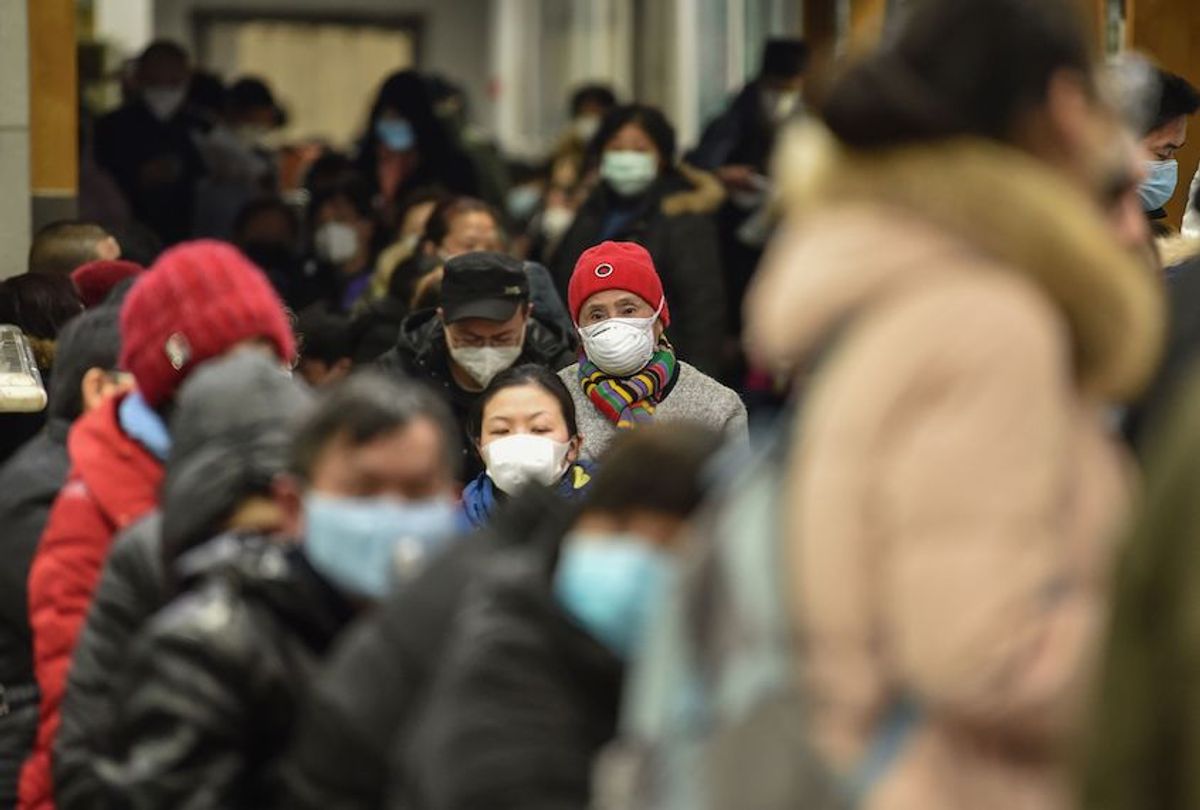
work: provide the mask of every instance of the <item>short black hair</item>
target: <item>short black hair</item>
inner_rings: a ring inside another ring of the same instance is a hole
[[[84,305],[69,277],[54,275],[22,274],[0,282],[0,322],[16,325],[29,337],[48,339],[56,338],[61,328],[84,311]]]
[[[809,55],[806,43],[802,39],[780,38],[768,40],[765,45],[760,71],[760,77],[788,79],[802,75],[806,69]]]
[[[315,223],[318,213],[325,204],[340,198],[348,201],[360,217],[374,221],[376,217],[371,186],[365,178],[356,172],[350,172],[339,177],[327,187],[313,194],[308,210],[308,219],[310,223]]]
[[[694,424],[676,423],[652,425],[623,435],[601,457],[583,506],[583,512],[625,513],[642,510],[687,517],[701,504],[707,492],[706,466],[722,446],[722,434]]]
[[[607,113],[588,148],[591,161],[597,160],[605,145],[625,126],[632,123],[641,128],[654,143],[664,163],[669,166],[673,164],[677,145],[675,130],[663,113],[657,108],[640,104],[630,104],[617,107]]]
[[[352,357],[352,350],[349,318],[341,313],[334,312],[327,304],[317,303],[299,313],[296,329],[301,359],[317,360],[332,365],[340,360]]]
[[[1189,117],[1200,111],[1200,91],[1180,75],[1159,69],[1158,73],[1159,85],[1159,101],[1151,124],[1145,134],[1153,132],[1182,117]]]
[[[181,61],[186,65],[190,63],[190,58],[185,48],[174,40],[160,39],[152,42],[137,56],[137,66],[141,68],[151,61],[157,59],[165,59]]]
[[[616,106],[617,100],[614,92],[609,85],[598,83],[589,83],[581,86],[573,91],[570,101],[570,113],[573,118],[578,115],[586,104],[594,104],[601,107],[606,111]]]
[[[490,401],[500,392],[510,388],[532,385],[537,386],[556,399],[562,412],[570,437],[579,434],[574,399],[558,374],[543,366],[535,364],[523,364],[502,371],[493,379],[487,388],[477,399],[471,410],[468,421],[468,435],[477,442],[482,438],[483,415]]]
[[[483,200],[466,196],[444,198],[431,213],[420,243],[439,246],[449,234],[453,223],[458,217],[473,213],[484,213],[490,216],[496,224],[498,230],[502,227],[503,221],[498,210]]]
[[[63,220],[48,224],[37,231],[32,242],[28,258],[28,272],[36,274],[67,276],[81,265],[98,259],[97,244],[111,235],[97,223],[69,220]]]
[[[450,477],[457,477],[461,457],[459,430],[445,402],[424,384],[415,381],[397,382],[376,371],[361,371],[323,391],[315,409],[299,428],[292,444],[289,467],[292,473],[302,480],[308,481],[321,454],[331,442],[344,436],[355,446],[361,446],[419,419],[428,419],[438,426],[443,443],[443,460]]]
[[[264,213],[278,213],[287,220],[294,241],[299,238],[301,226],[295,209],[280,197],[276,196],[264,196],[247,202],[238,212],[234,220],[232,232],[235,244],[243,244],[246,229],[253,220]]]
[[[76,317],[64,326],[58,336],[55,362],[48,385],[49,393],[48,413],[72,422],[82,414],[81,384],[86,373],[94,368],[110,372],[117,370],[121,344],[119,325],[120,304],[106,303]]]

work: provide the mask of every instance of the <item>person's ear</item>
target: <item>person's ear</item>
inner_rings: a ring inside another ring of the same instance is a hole
[[[662,339],[666,328],[661,319],[660,318],[655,321],[654,328],[654,334],[656,342]]]
[[[1094,100],[1084,76],[1073,70],[1059,70],[1051,77],[1047,86],[1045,109],[1053,128],[1068,152],[1077,153],[1090,147],[1094,134]]]
[[[295,477],[289,474],[277,475],[271,485],[271,495],[281,512],[281,531],[291,537],[298,538],[302,535],[304,529],[303,520],[303,489],[300,481]]]
[[[108,375],[104,369],[94,367],[87,370],[81,380],[80,387],[82,409],[84,413],[91,411],[103,403],[108,393]]]
[[[570,440],[566,457],[569,465],[573,465],[578,462],[581,454],[583,439],[582,435],[577,434]]]
[[[115,260],[120,258],[122,254],[121,246],[114,236],[109,235],[100,241],[97,245],[96,253],[98,258],[102,260]]]

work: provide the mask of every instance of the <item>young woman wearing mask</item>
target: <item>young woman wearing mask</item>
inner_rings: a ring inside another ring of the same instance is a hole
[[[639,105],[618,106],[607,115],[591,144],[593,163],[598,163],[600,182],[588,196],[550,258],[550,269],[560,293],[564,295],[579,257],[588,248],[606,240],[631,241],[644,246],[652,256],[680,321],[673,337],[681,355],[707,373],[717,373],[722,365],[726,305],[718,239],[711,216],[720,206],[725,196],[720,182],[712,175],[675,163],[676,140],[674,130],[659,110]]]
[[[463,493],[463,510],[470,523],[478,528],[486,523],[499,502],[531,484],[553,487],[564,497],[574,498],[585,492],[591,480],[591,465],[579,459],[582,440],[577,427],[575,405],[567,388],[554,372],[538,365],[523,365],[508,370],[497,376],[477,403],[468,427],[487,469],[468,484]]]
[[[595,459],[621,431],[656,422],[688,421],[744,440],[747,436],[747,413],[736,393],[679,359],[665,332],[673,320],[654,262],[645,248],[629,242],[605,242],[583,253],[576,266],[569,288],[569,307],[582,341],[581,361],[559,372],[576,402],[585,456]]]

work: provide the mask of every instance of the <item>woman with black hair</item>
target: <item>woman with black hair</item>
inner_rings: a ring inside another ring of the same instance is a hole
[[[369,285],[378,255],[385,245],[385,234],[372,205],[369,185],[358,175],[348,175],[322,193],[314,196],[309,208],[309,224],[313,251],[330,288],[331,303],[342,311],[350,311]]]
[[[385,222],[394,225],[396,204],[411,190],[423,187],[435,187],[457,194],[477,194],[478,182],[469,159],[456,145],[436,116],[426,81],[417,71],[406,70],[392,74],[381,87],[371,108],[366,131],[359,142],[356,164],[359,171],[368,179]]]
[[[716,177],[676,162],[676,135],[673,127],[658,109],[634,104],[615,108],[606,115],[589,148],[590,162],[598,163],[601,182],[583,204],[550,260],[550,270],[563,300],[575,265],[583,251],[605,240],[638,242],[650,252],[675,310],[677,326],[672,339],[681,357],[708,374],[721,370],[726,307],[717,233],[711,216],[724,200],[724,191]]]
[[[569,391],[556,373],[542,366],[522,364],[499,374],[476,403],[468,424],[470,436],[487,468],[464,489],[462,500],[464,514],[471,525],[477,527],[486,524],[499,503],[530,485],[550,486],[567,499],[583,495],[590,483],[592,467],[580,457],[582,439],[576,421],[575,404]]]

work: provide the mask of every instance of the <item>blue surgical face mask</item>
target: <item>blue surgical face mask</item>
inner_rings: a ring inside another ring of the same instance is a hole
[[[629,150],[612,150],[604,153],[601,159],[600,176],[619,196],[632,197],[641,194],[654,182],[658,173],[658,158],[654,153]]]
[[[416,143],[415,132],[410,122],[405,119],[381,119],[376,122],[375,131],[377,136],[388,149],[395,151],[406,151],[414,148]]]
[[[652,615],[666,587],[671,568],[671,559],[668,553],[636,535],[610,535],[576,532],[565,537],[555,577],[554,588],[557,599],[566,611],[593,636],[626,661],[635,654]]]
[[[1174,194],[1178,184],[1179,174],[1178,160],[1147,161],[1146,166],[1148,175],[1139,188],[1139,193],[1144,211],[1154,211],[1166,205]]]
[[[458,527],[458,512],[453,503],[443,499],[403,502],[385,498],[343,498],[311,493],[304,500],[305,525],[303,545],[305,555],[314,568],[332,584],[352,596],[377,600],[385,596],[394,583],[410,578],[448,544]]]

